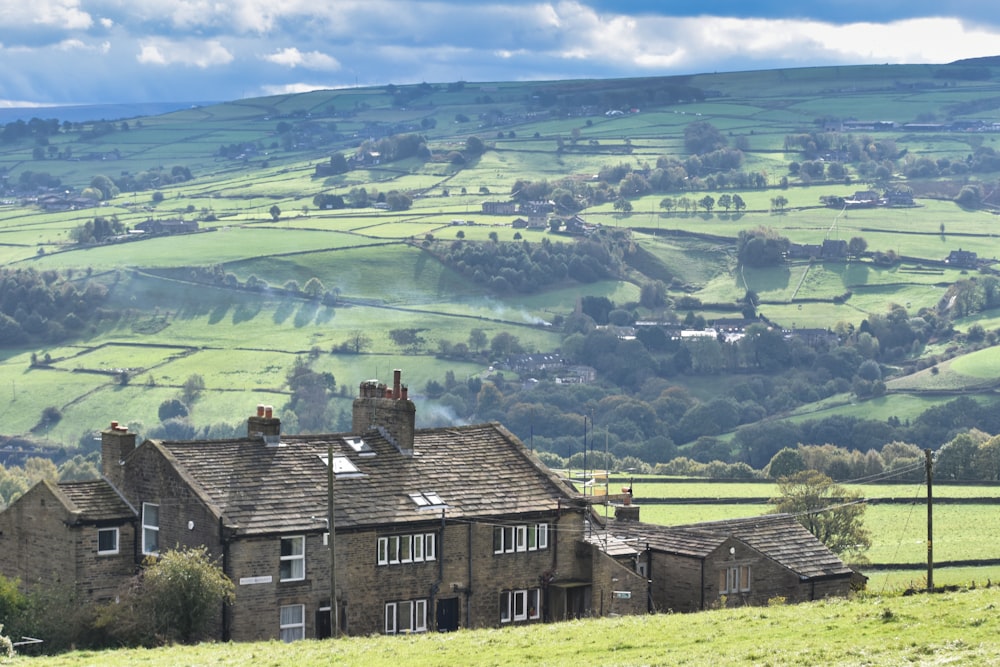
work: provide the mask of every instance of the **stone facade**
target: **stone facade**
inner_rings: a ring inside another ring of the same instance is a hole
[[[332,599],[340,631],[352,635],[440,631],[554,621],[583,616],[645,612],[645,580],[582,540],[591,514],[588,502],[542,464],[515,436],[498,424],[416,430],[414,406],[396,370],[391,388],[376,381],[364,382],[354,408],[352,433],[302,436],[284,434],[270,406],[261,406],[247,420],[247,437],[215,441],[145,441],[137,446],[135,434],[114,423],[101,434],[104,480],[89,486],[39,484],[0,515],[0,571],[34,584],[56,581],[76,586],[81,601],[108,598],[144,560],[172,548],[203,546],[235,584],[235,600],[214,620],[219,640],[323,638],[332,635]],[[114,556],[97,553],[97,530],[119,525],[119,549]]]

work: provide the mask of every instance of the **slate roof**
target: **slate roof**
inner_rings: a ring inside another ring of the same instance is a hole
[[[678,526],[663,526],[634,522],[615,522],[610,529],[619,535],[626,531],[630,537],[654,549],[683,556],[699,558],[707,556],[730,538],[735,538],[793,572],[803,579],[849,576],[854,572],[791,515],[778,514]]]
[[[59,483],[56,493],[70,512],[78,515],[78,521],[87,522],[95,522],[136,518],[136,513],[113,487],[105,480]]]
[[[334,484],[336,530],[438,520],[442,505],[419,506],[409,494],[438,494],[449,519],[473,518],[556,511],[579,497],[553,474],[518,439],[497,423],[415,430],[413,456],[404,455],[375,430],[362,435],[372,453],[358,453],[346,442],[353,434],[309,435],[282,435],[278,447],[255,438],[212,441],[147,441],[143,446],[156,447],[185,476],[189,485],[230,527],[243,534],[262,534],[324,528],[327,509],[327,470],[324,459],[330,446],[335,458],[345,456],[357,469],[357,474],[339,474]]]

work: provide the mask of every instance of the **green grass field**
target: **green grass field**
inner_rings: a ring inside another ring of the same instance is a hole
[[[440,342],[464,342],[473,328],[514,332],[528,350],[557,350],[562,335],[541,325],[573,312],[582,296],[605,296],[619,305],[637,301],[644,281],[662,280],[675,298],[690,294],[709,306],[696,310],[710,319],[733,314],[727,307],[752,288],[762,300],[760,313],[788,328],[851,326],[897,302],[911,311],[935,307],[947,285],[968,275],[932,264],[960,246],[987,258],[1000,256],[993,214],[962,209],[949,200],[920,197],[916,208],[839,211],[821,206],[820,196],[847,195],[872,185],[860,179],[807,182],[788,174],[788,164],[803,157],[785,147],[785,137],[813,129],[817,117],[839,114],[912,120],[908,115],[941,113],[1000,89],[993,82],[942,81],[928,65],[704,74],[691,77],[692,84],[721,93],[695,103],[667,106],[644,104],[639,114],[535,117],[499,129],[454,122],[458,113],[474,117],[484,109],[472,91],[431,93],[429,107],[397,109],[384,89],[353,89],[243,100],[131,121],[130,127],[85,143],[73,131],[52,137],[55,147],[82,155],[118,149],[119,161],[32,159],[28,144],[0,145],[0,163],[15,180],[22,170],[45,171],[73,188],[83,188],[97,175],[186,166],[193,180],[160,187],[164,200],[154,203],[151,191],[122,193],[98,208],[47,213],[31,203],[0,206],[0,263],[12,267],[122,273],[110,304],[123,314],[118,323],[86,330],[73,359],[51,346],[5,351],[0,369],[0,396],[7,396],[8,433],[27,433],[47,406],[59,407],[66,415],[47,435],[56,444],[70,446],[109,415],[94,405],[122,393],[101,370],[136,368],[126,420],[155,423],[154,406],[190,373],[201,372],[208,386],[193,414],[233,423],[243,416],[223,414],[226,403],[253,405],[261,392],[280,404],[283,374],[298,355],[318,347],[325,354],[358,329],[370,333],[368,355],[322,359],[344,386],[398,364],[414,369],[415,387],[448,371],[468,377],[488,368],[433,358]],[[767,189],[724,189],[707,181],[695,181],[691,190],[637,196],[631,214],[616,212],[612,199],[583,210],[585,220],[615,228],[636,227],[635,243],[648,253],[622,279],[589,284],[543,286],[531,295],[497,295],[444,267],[420,245],[427,235],[449,244],[460,230],[468,241],[513,241],[516,233],[533,245],[552,238],[545,230],[513,230],[509,217],[482,215],[482,202],[508,199],[518,180],[590,180],[603,169],[620,164],[636,170],[652,169],[663,156],[685,158],[684,129],[697,120],[710,122],[744,150],[742,170],[766,172]],[[800,410],[795,419],[838,414],[906,419],[945,399],[916,393],[930,389],[977,390],[990,381],[993,354],[983,352],[889,383],[890,396],[854,405],[841,396],[828,404]],[[772,269],[736,270],[735,241],[741,229],[769,226],[798,244],[863,236],[870,248],[914,258],[889,269],[867,262],[794,262]],[[371,123],[421,123],[425,118],[430,161],[411,158],[316,179],[314,169],[334,152],[350,154],[357,148],[354,136]],[[83,248],[70,244],[70,231],[99,214],[132,226],[149,218],[198,220],[205,233]],[[336,308],[201,285],[190,280],[191,267],[216,266],[242,280],[253,276],[275,287],[316,278],[342,298]],[[303,112],[335,122],[343,140],[312,150],[285,150],[275,138],[276,117]],[[976,143],[994,147],[996,136],[884,134],[911,154],[964,159]],[[392,212],[372,208],[317,210],[312,198],[320,193],[344,196],[362,186],[372,196],[398,190],[412,196],[410,211]],[[533,94],[559,88],[556,82],[497,83],[497,105],[511,112],[527,111]],[[744,212],[663,210],[661,199],[718,197],[739,193],[748,206]],[[414,354],[395,345],[386,332],[395,328],[422,328],[425,345]],[[462,148],[470,134],[482,138],[489,150],[459,166],[443,157]],[[221,145],[259,142],[263,152],[244,161],[218,156]],[[26,370],[29,353],[54,355],[59,372]],[[591,91],[626,89],[635,83],[592,81],[585,85]],[[683,378],[702,396],[716,390],[700,378]],[[232,368],[250,363],[248,351],[258,350],[264,368]],[[831,97],[846,81],[869,88]],[[332,119],[328,110],[362,108],[365,112]],[[780,211],[772,206],[778,195],[788,201]],[[993,321],[986,312],[976,317],[985,327]],[[893,89],[899,83],[912,84],[904,95]],[[452,226],[452,220],[475,221],[475,225]],[[991,184],[994,174],[972,175]]]
[[[53,657],[17,657],[10,664],[44,667],[126,666],[173,667],[180,664],[232,666],[250,663],[268,665],[363,665],[405,663],[416,667],[459,664],[473,666],[527,664],[563,667],[588,663],[614,667],[630,665],[772,665],[812,667],[816,665],[876,665],[885,666],[955,664],[995,665],[1000,659],[993,611],[1000,603],[1000,589],[994,587],[906,597],[870,595],[854,600],[829,600],[804,604],[706,611],[695,614],[666,614],[585,620],[500,629],[423,634],[397,637],[374,637],[285,643],[210,644],[110,651],[81,651]]]

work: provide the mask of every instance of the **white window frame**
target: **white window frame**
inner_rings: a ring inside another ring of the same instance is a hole
[[[393,602],[385,603],[384,626],[384,634],[391,635],[396,634],[397,624],[397,614],[398,612],[397,603]]]
[[[98,528],[97,533],[98,534],[97,541],[98,546],[97,555],[114,555],[119,553],[120,543],[120,535],[118,527],[107,527],[105,528]],[[112,549],[101,549],[101,534],[112,534],[114,545]]]
[[[297,536],[280,537],[279,565],[279,581],[285,582],[292,581],[301,581],[305,579],[305,564],[306,542],[304,534]],[[292,545],[290,554],[284,554],[284,548],[286,543]],[[288,569],[287,577],[284,569],[287,563]],[[295,545],[299,545],[300,549],[296,552]]]
[[[412,536],[412,559],[416,562],[422,562],[424,559],[424,534],[417,534]]]
[[[538,620],[541,616],[541,593],[539,588],[506,590],[500,592],[500,623],[522,622],[530,620]]]
[[[733,565],[727,567],[720,572],[720,595],[743,593],[749,593],[751,590],[751,578],[752,574],[750,565]]]
[[[281,606],[279,610],[279,637],[281,641],[288,642],[305,639],[305,605],[301,604]],[[285,619],[286,612],[298,609],[298,619]]]
[[[436,560],[436,546],[435,533],[416,533],[418,534],[395,535],[382,536],[377,538],[377,565],[381,566],[424,562]]]
[[[159,556],[159,505],[157,504],[144,502],[142,506],[142,553],[146,555]],[[151,523],[147,521],[154,512],[156,516],[156,523]],[[156,543],[150,546],[150,542]]]
[[[428,627],[427,608],[427,599],[415,599],[389,602],[385,603],[384,626],[384,634],[389,635],[419,633],[427,632]]]
[[[377,565],[389,565],[388,552],[388,537],[379,537],[377,543]]]
[[[544,550],[548,548],[548,523],[539,523],[537,524],[503,525],[494,525],[493,553],[498,554]]]

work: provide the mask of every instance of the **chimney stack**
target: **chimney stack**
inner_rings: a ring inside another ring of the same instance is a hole
[[[359,396],[355,400],[353,406],[352,432],[359,434],[372,430],[379,430],[386,434],[401,453],[409,455],[413,453],[415,422],[415,405],[408,397],[408,389],[401,381],[401,370],[397,369],[393,373],[393,384],[391,388],[375,380],[364,381],[359,386]]]
[[[124,477],[122,463],[129,453],[136,448],[136,433],[129,433],[127,426],[122,426],[116,421],[112,421],[108,429],[101,432],[102,475],[118,490],[123,489]]]
[[[269,405],[258,404],[256,414],[248,418],[248,437],[253,438],[265,438],[269,436],[280,436],[280,419],[273,417],[273,407]]]

